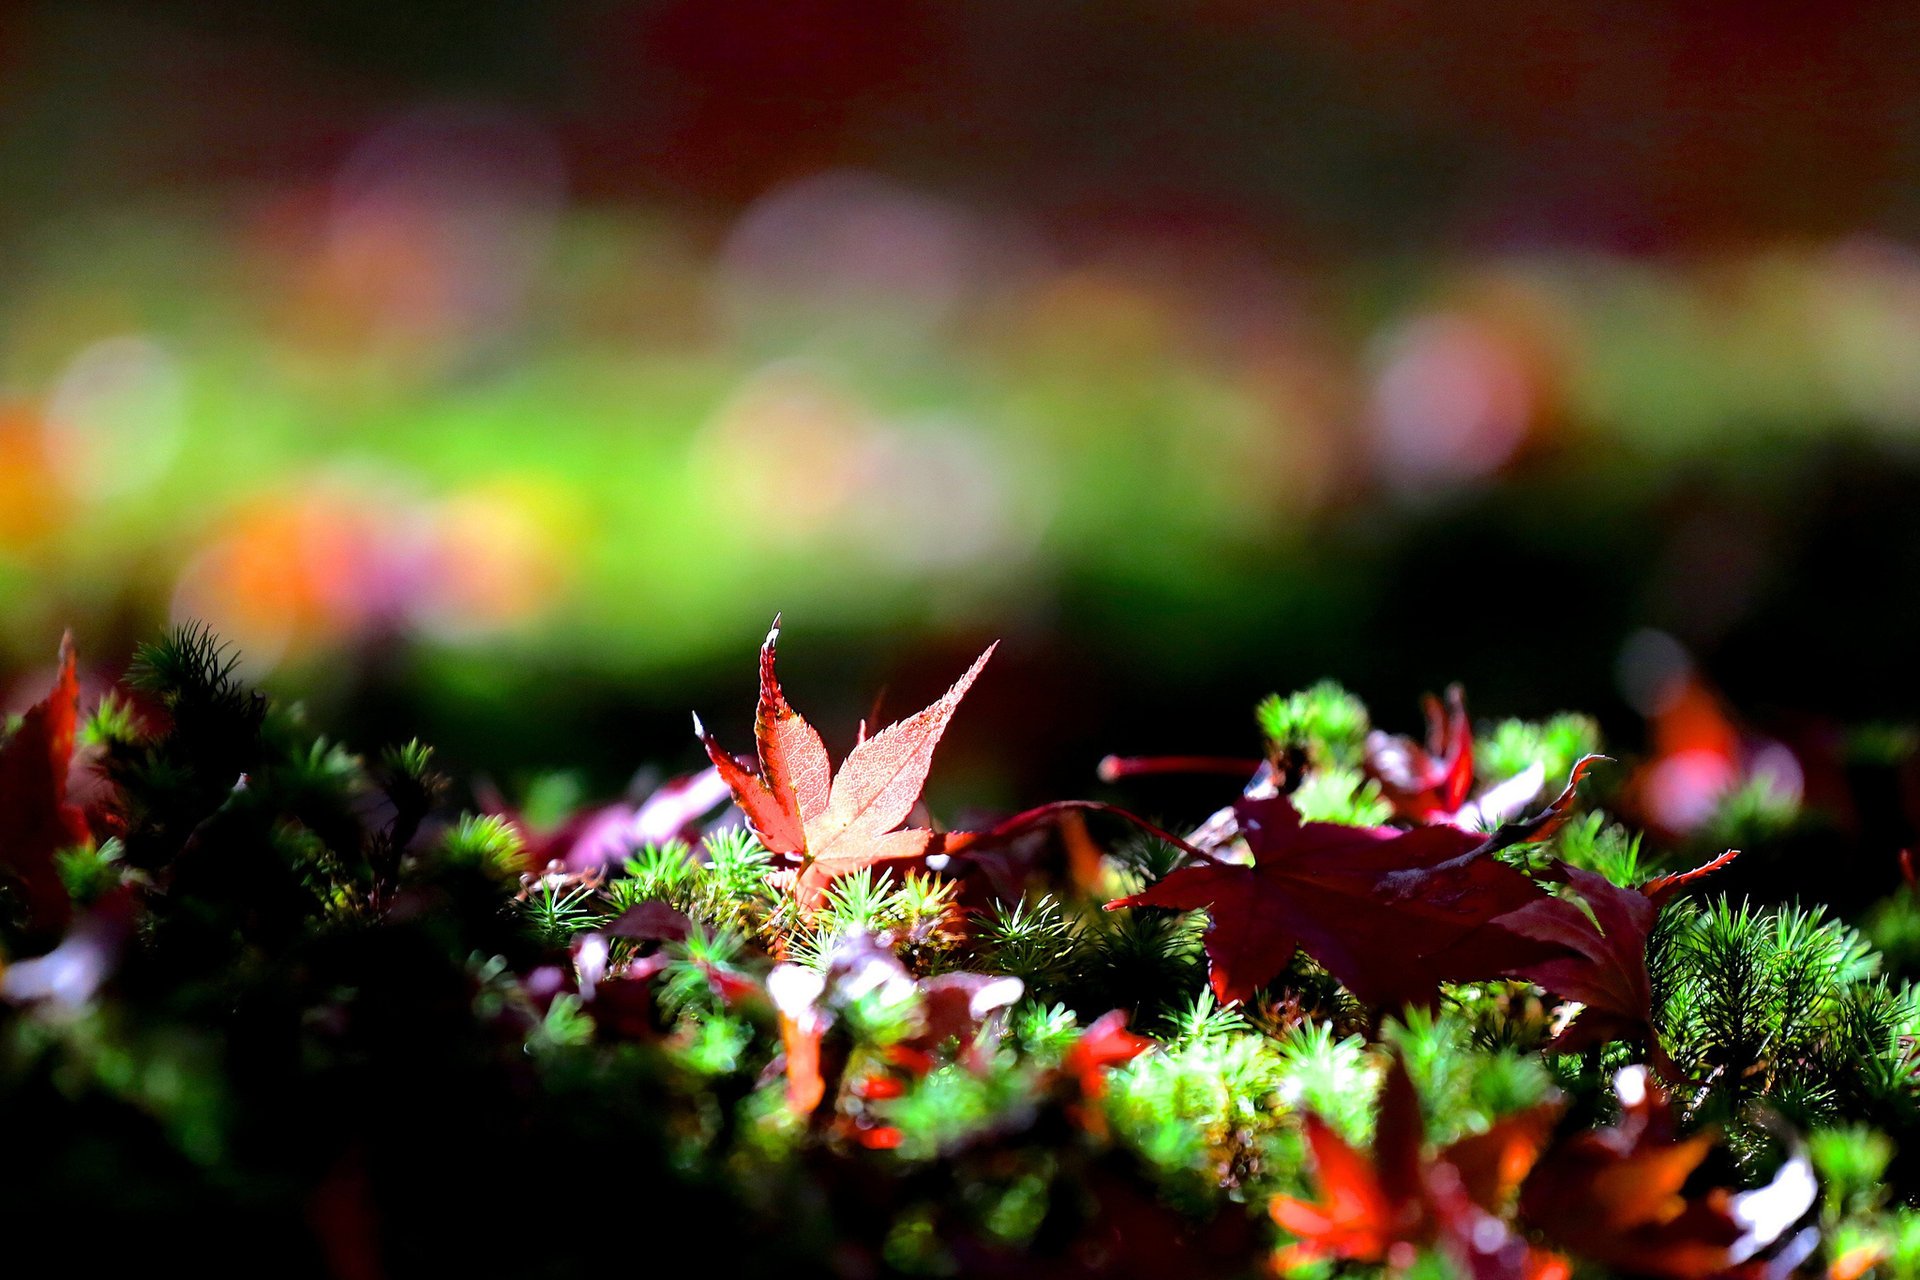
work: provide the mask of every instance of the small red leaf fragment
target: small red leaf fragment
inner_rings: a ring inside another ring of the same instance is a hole
[[[1578,788],[1586,773],[1597,763],[1609,762],[1611,758],[1596,753],[1583,757],[1574,764],[1566,787],[1545,809],[1525,820],[1504,825],[1487,839],[1482,851],[1491,852],[1517,845],[1543,842],[1551,837],[1572,817],[1578,797]]]
[[[999,1018],[1020,998],[1025,986],[1017,977],[966,972],[956,972],[919,979],[920,1029],[894,1046],[903,1064],[914,1060],[906,1056],[918,1052],[927,1064],[917,1074],[925,1074],[935,1060],[934,1053],[951,1041],[959,1044],[958,1060],[970,1069],[985,1070],[991,1054],[981,1052],[977,1042],[982,1029]]]
[[[1156,1046],[1156,1041],[1127,1031],[1128,1015],[1125,1010],[1113,1010],[1097,1019],[1084,1030],[1063,1058],[1062,1068],[1077,1079],[1085,1096],[1098,1098],[1104,1089],[1104,1069],[1123,1064]]]
[[[851,1086],[851,1092],[863,1101],[881,1101],[899,1098],[905,1094],[905,1083],[897,1077],[876,1073],[864,1076]]]
[[[822,1042],[830,1020],[818,1003],[827,986],[824,977],[794,964],[780,964],[767,976],[766,993],[777,1011],[785,1057],[788,1107],[798,1116],[809,1117],[825,1098],[826,1081],[821,1068]]]
[[[901,1146],[904,1140],[904,1132],[897,1127],[888,1125],[876,1126],[852,1126],[850,1137],[859,1145],[870,1150],[893,1150]]]
[[[1077,1096],[1068,1104],[1068,1114],[1095,1136],[1105,1136],[1106,1118],[1098,1105],[1106,1090],[1105,1072],[1108,1068],[1124,1064],[1157,1045],[1154,1040],[1127,1031],[1128,1013],[1122,1009],[1116,1009],[1100,1017],[1084,1029],[1062,1059],[1060,1074]]]
[[[1891,1255],[1888,1246],[1877,1242],[1870,1242],[1856,1246],[1837,1256],[1830,1262],[1826,1274],[1826,1280],[1859,1280]]]
[[[1640,892],[1660,906],[1676,892],[1690,884],[1728,865],[1738,857],[1740,851],[1729,849],[1702,865],[1687,871],[1658,877],[1641,886]]]
[[[61,850],[90,843],[91,837],[83,810],[67,800],[67,780],[74,746],[78,715],[78,685],[72,637],[63,638],[55,682],[47,697],[26,712],[17,731],[0,748],[0,874],[10,880],[26,910],[28,927],[36,933],[56,933],[69,919],[72,907],[56,867],[55,856]]]
[[[612,936],[641,941],[683,942],[691,933],[692,923],[687,915],[663,901],[647,900],[630,907],[606,926],[605,932]]]

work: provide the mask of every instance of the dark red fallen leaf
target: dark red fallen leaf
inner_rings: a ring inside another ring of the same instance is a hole
[[[1367,736],[1364,764],[1367,774],[1378,782],[1383,796],[1392,804],[1395,817],[1418,822],[1442,819],[1459,811],[1470,795],[1474,779],[1473,734],[1460,685],[1449,686],[1444,703],[1430,696],[1423,701],[1429,727],[1425,747],[1411,739],[1376,731]]]
[[[616,1040],[651,1040],[658,1036],[659,1016],[649,979],[665,966],[666,956],[651,957],[618,976],[605,979],[597,984],[586,1006],[602,1036]]]
[[[1685,1188],[1716,1142],[1710,1131],[1681,1138],[1667,1097],[1643,1066],[1624,1069],[1615,1080],[1623,1114],[1615,1125],[1578,1134],[1555,1146],[1538,1164],[1521,1191],[1521,1216],[1559,1245],[1610,1270],[1680,1280],[1766,1275],[1755,1256],[1782,1238],[1812,1207],[1818,1187],[1804,1156],[1790,1156],[1767,1186],[1743,1193],[1720,1187],[1691,1192]]]
[[[606,926],[605,932],[613,936],[639,941],[659,941],[676,942],[685,941],[693,926],[687,915],[663,901],[651,900],[637,903],[623,912]]]
[[[1116,1152],[1077,1165],[1061,1178],[1072,1196],[1042,1239],[1012,1246],[982,1234],[962,1233],[942,1242],[952,1250],[960,1276],[989,1276],[999,1280],[1242,1280],[1257,1273],[1248,1263],[1260,1250],[1257,1220],[1231,1202],[1198,1220],[1169,1206],[1132,1162]]]
[[[83,810],[67,800],[67,783],[77,727],[78,682],[71,635],[61,643],[58,674],[49,695],[26,712],[18,730],[0,748],[0,869],[24,907],[29,932],[51,935],[66,925],[71,913],[71,903],[57,870],[55,855],[64,849],[90,843],[91,837]]]
[[[696,732],[760,841],[771,851],[800,861],[791,888],[802,905],[812,910],[824,902],[826,887],[839,877],[878,863],[923,857],[940,850],[942,837],[925,828],[902,828],[924,785],[934,750],[955,710],[995,648],[991,645],[942,697],[925,709],[861,741],[834,772],[819,734],[787,703],[774,670],[779,627],[777,618],[761,649],[760,694],[755,723],[759,769],[747,768],[717,744],[695,717]]]
[[[1489,1129],[1428,1155],[1417,1097],[1402,1060],[1391,1061],[1379,1104],[1373,1148],[1366,1156],[1350,1146],[1315,1114],[1303,1119],[1320,1189],[1317,1203],[1279,1195],[1270,1202],[1271,1217],[1299,1241],[1281,1254],[1281,1267],[1321,1258],[1388,1264],[1398,1269],[1409,1265],[1422,1247],[1441,1247],[1473,1276],[1525,1280],[1564,1272],[1563,1261],[1532,1249],[1506,1227],[1501,1215],[1545,1146],[1559,1112],[1559,1103],[1549,1102],[1508,1116]]]
[[[366,1172],[364,1154],[357,1142],[350,1145],[307,1195],[306,1216],[313,1235],[313,1245],[333,1280],[381,1280],[387,1273],[381,1262],[380,1224],[375,1195]]]
[[[1652,1020],[1652,992],[1645,958],[1647,941],[1662,904],[1683,886],[1731,861],[1738,851],[1729,851],[1704,866],[1685,873],[1658,878],[1637,890],[1619,887],[1597,873],[1557,863],[1541,874],[1570,886],[1582,902],[1547,896],[1499,919],[1499,927],[1557,948],[1554,955],[1512,968],[1507,975],[1533,982],[1555,995],[1586,1006],[1555,1037],[1549,1048],[1566,1053],[1618,1039],[1645,1045],[1655,1068],[1671,1079],[1679,1074],[1659,1043]]]
[[[1240,1002],[1284,969],[1297,950],[1304,950],[1365,1002],[1380,1006],[1433,1001],[1442,982],[1487,979],[1550,954],[1553,949],[1494,926],[1494,921],[1546,896],[1542,888],[1518,871],[1487,855],[1497,840],[1442,824],[1403,830],[1302,822],[1288,798],[1241,799],[1234,812],[1254,857],[1253,865],[1217,862],[1180,868],[1144,891],[1107,904],[1109,909],[1143,906],[1209,910],[1213,923],[1206,940],[1213,990],[1222,1002]]]

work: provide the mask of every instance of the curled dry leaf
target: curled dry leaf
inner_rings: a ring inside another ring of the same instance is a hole
[[[662,900],[648,900],[633,904],[606,926],[608,935],[644,942],[683,942],[692,931],[692,922],[686,914]]]
[[[768,976],[765,990],[778,1015],[786,1055],[789,1105],[797,1114],[810,1115],[826,1100],[845,1064],[822,1054],[827,1032],[849,1003],[877,993],[887,1004],[911,1013],[915,1029],[886,1047],[885,1062],[911,1075],[924,1075],[937,1065],[939,1050],[954,1044],[956,1061],[973,1070],[985,1070],[990,1061],[980,1048],[981,1031],[998,1022],[1023,993],[1024,985],[1018,977],[957,972],[916,980],[887,945],[865,933],[852,933],[836,941],[820,972],[791,962],[776,966]],[[885,1074],[875,1073],[856,1082],[857,1090],[868,1098],[888,1091]]]
[[[1611,758],[1603,755],[1591,754],[1581,758],[1572,767],[1567,785],[1557,797],[1538,813],[1524,820],[1505,824],[1488,837],[1481,850],[1485,852],[1493,852],[1517,845],[1543,842],[1556,833],[1573,815],[1578,797],[1578,787],[1594,764],[1610,762]]]
[[[783,1043],[788,1105],[797,1116],[810,1116],[825,1097],[826,1081],[821,1070],[821,1050],[823,1038],[831,1019],[820,1003],[826,989],[826,977],[796,964],[781,964],[769,973],[765,989],[777,1013]]]
[[[1474,779],[1473,734],[1460,685],[1449,686],[1444,703],[1430,696],[1423,701],[1429,727],[1425,747],[1409,738],[1375,731],[1368,735],[1365,746],[1366,774],[1377,780],[1396,817],[1416,822],[1443,820],[1459,811],[1468,799]]]

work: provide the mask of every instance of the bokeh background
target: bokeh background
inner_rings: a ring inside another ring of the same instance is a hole
[[[49,1],[0,7],[0,664],[12,709],[35,697],[63,626],[104,675],[169,619],[203,618],[241,647],[249,670],[363,749],[420,733],[458,766],[512,781],[563,765],[603,792],[644,766],[691,768],[690,708],[737,739],[751,709],[754,646],[779,609],[790,693],[844,747],[858,718],[913,710],[994,636],[1005,644],[948,739],[933,795],[1000,805],[1086,792],[1104,751],[1251,749],[1254,698],[1332,675],[1411,730],[1420,692],[1460,679],[1482,715],[1589,709],[1630,745],[1684,670],[1773,735],[1912,719],[1920,702],[1920,77],[1920,11],[1910,4],[1397,2],[794,0]]]

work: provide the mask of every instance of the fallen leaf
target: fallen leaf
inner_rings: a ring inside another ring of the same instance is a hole
[[[1497,919],[1547,895],[1527,876],[1487,855],[1495,839],[1441,824],[1401,831],[1302,821],[1287,798],[1243,799],[1234,807],[1238,825],[1254,855],[1252,865],[1217,862],[1180,868],[1142,892],[1106,904],[1109,909],[1144,906],[1209,910],[1213,922],[1205,941],[1214,993],[1224,1003],[1240,1002],[1286,967],[1297,950],[1304,950],[1363,1001],[1380,1006],[1433,1001],[1442,982],[1493,978],[1516,965],[1547,956],[1551,949],[1494,926]]]
[[[1615,1088],[1622,1110],[1617,1124],[1571,1136],[1542,1158],[1521,1191],[1520,1214],[1563,1248],[1605,1267],[1634,1274],[1684,1280],[1764,1274],[1764,1268],[1744,1266],[1786,1234],[1811,1208],[1819,1189],[1804,1155],[1791,1155],[1767,1186],[1737,1193],[1723,1187],[1689,1192],[1686,1186],[1716,1143],[1711,1131],[1680,1137],[1668,1098],[1644,1066],[1632,1066],[1616,1075]]]
[[[1275,1222],[1299,1240],[1278,1259],[1283,1268],[1321,1257],[1408,1267],[1422,1247],[1442,1247],[1476,1277],[1539,1278],[1565,1264],[1533,1249],[1509,1230],[1500,1216],[1545,1147],[1561,1107],[1550,1101],[1504,1118],[1484,1133],[1467,1137],[1428,1156],[1417,1097],[1403,1062],[1397,1055],[1391,1060],[1379,1103],[1372,1153],[1358,1152],[1311,1112],[1303,1120],[1321,1194],[1317,1203],[1277,1195],[1268,1207]]]
[[[136,909],[131,889],[120,885],[75,918],[64,937],[51,951],[0,969],[0,1000],[16,1004],[43,1004],[70,1014],[86,1007],[115,972],[136,931]]]
[[[1594,764],[1610,762],[1612,758],[1597,754],[1583,756],[1573,765],[1567,785],[1557,797],[1538,813],[1527,819],[1502,825],[1487,839],[1485,850],[1491,852],[1521,844],[1538,843],[1547,840],[1571,818],[1578,798],[1578,787]]]
[[[1659,1043],[1652,1019],[1652,991],[1645,958],[1647,942],[1661,905],[1682,887],[1731,861],[1738,851],[1731,851],[1692,871],[1659,878],[1636,890],[1619,887],[1598,873],[1557,863],[1540,874],[1567,885],[1580,900],[1546,896],[1496,921],[1498,927],[1558,948],[1554,955],[1509,969],[1508,975],[1535,983],[1562,998],[1585,1006],[1557,1035],[1548,1048],[1567,1053],[1618,1039],[1645,1045],[1655,1068],[1673,1080],[1680,1075]]]
[[[692,929],[692,922],[686,914],[663,901],[649,900],[634,904],[608,924],[605,931],[610,935],[638,941],[675,942],[685,941]]]
[[[1077,1086],[1080,1104],[1073,1109],[1081,1123],[1098,1133],[1104,1131],[1104,1122],[1096,1105],[1105,1092],[1105,1075],[1108,1068],[1129,1062],[1141,1054],[1157,1046],[1157,1041],[1127,1031],[1128,1015],[1125,1010],[1117,1009],[1101,1016],[1083,1030],[1062,1058],[1060,1072]]]
[[[990,1024],[1003,1019],[1005,1013],[1024,993],[1024,983],[1017,977],[957,971],[918,980],[921,1001],[919,1030],[892,1047],[912,1056],[921,1074],[932,1067],[935,1052],[950,1041],[959,1043],[958,1061],[977,1072],[986,1070],[991,1060],[991,1036],[987,1045],[980,1044],[980,1032]]]
[[[1129,1018],[1125,1010],[1116,1009],[1100,1017],[1083,1029],[1063,1058],[1063,1067],[1080,1078],[1085,1092],[1091,1095],[1099,1093],[1098,1080],[1087,1074],[1130,1061],[1141,1053],[1158,1046],[1154,1039],[1137,1035],[1126,1030]]]
[[[1460,685],[1449,686],[1444,703],[1430,696],[1423,700],[1429,728],[1425,747],[1408,738],[1375,731],[1367,735],[1364,766],[1368,775],[1378,781],[1383,795],[1392,804],[1395,817],[1418,822],[1442,820],[1458,812],[1468,799],[1474,779],[1473,734]]]
[[[700,820],[733,797],[716,769],[710,767],[665,781],[638,804],[622,801],[580,809],[551,828],[536,829],[492,787],[477,787],[484,811],[505,819],[522,835],[527,866],[537,870],[558,864],[559,869],[575,875],[603,874],[648,844],[662,844],[675,839],[692,846],[700,842]]]
[[[56,933],[70,919],[71,903],[57,870],[56,854],[65,849],[90,843],[91,836],[83,810],[67,800],[67,783],[77,728],[78,684],[72,639],[70,634],[62,640],[56,682],[47,697],[26,712],[18,729],[0,748],[0,873],[10,880],[25,910],[28,931],[43,934]]]
[[[758,769],[748,768],[719,745],[695,717],[695,731],[759,840],[771,851],[800,861],[791,889],[804,908],[816,909],[824,902],[826,887],[839,877],[882,862],[922,857],[941,850],[943,836],[929,829],[902,826],[917,801],[929,771],[932,755],[956,708],[997,646],[990,646],[942,697],[920,712],[860,741],[835,773],[819,734],[787,702],[774,671],[779,625],[777,618],[760,651],[760,694],[755,723]]]
[[[776,965],[767,978],[766,991],[777,1013],[785,1057],[788,1107],[798,1116],[809,1117],[825,1098],[826,1082],[821,1070],[821,1045],[831,1018],[819,1005],[827,986],[824,976],[796,964]]]

